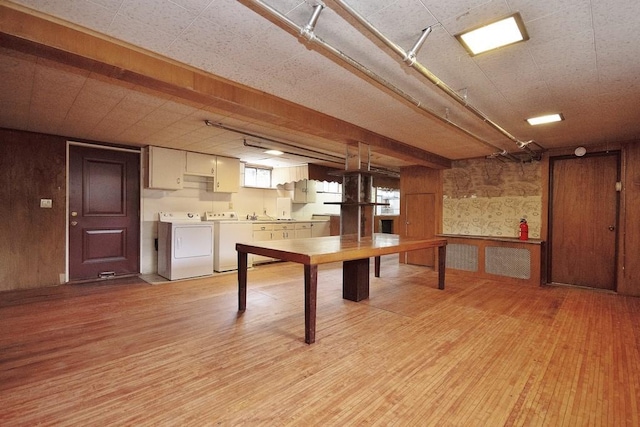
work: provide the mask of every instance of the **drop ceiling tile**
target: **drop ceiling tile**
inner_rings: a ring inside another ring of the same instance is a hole
[[[631,68],[626,66],[620,66],[612,65],[599,67],[598,73],[600,85],[599,94],[617,94],[629,98],[636,98],[640,93],[640,75],[636,73],[629,75]]]
[[[149,111],[136,108],[136,105],[128,104],[125,108],[125,104],[121,104],[118,109],[116,109],[108,113],[104,118],[102,123],[107,124],[110,126],[118,126],[115,128],[120,128],[123,130],[134,124],[144,118],[149,112]],[[120,126],[116,125],[120,122]]]
[[[598,95],[598,92],[589,90],[586,88],[598,86],[598,72],[596,68],[586,69],[577,70],[574,74],[565,74],[556,76],[552,79],[546,81],[547,86],[556,99],[563,100],[565,104],[572,103],[578,101],[578,107],[583,108],[591,103],[589,100]]]
[[[192,12],[199,13],[203,11],[213,0],[170,0],[174,3]],[[122,0],[113,0],[119,2]]]
[[[423,3],[434,17],[441,22],[454,19],[454,20],[463,19],[470,14],[472,9],[479,7],[488,2],[485,0],[451,0],[447,1],[437,0],[422,0],[421,3]]]
[[[490,1],[478,4],[459,15],[440,20],[445,29],[452,35],[454,35],[472,28],[489,23],[512,13],[505,1]],[[467,4],[475,4],[475,2],[464,1]],[[437,17],[436,13],[433,14]]]
[[[368,0],[348,0],[346,3],[355,10],[361,15],[369,18],[371,14],[373,14],[383,9],[394,2],[393,0],[386,2],[380,2]],[[341,9],[340,7],[336,5],[337,9]]]
[[[135,110],[145,114],[151,113],[166,102],[164,99],[155,98],[147,94],[132,91],[131,90],[122,101],[121,104],[122,109],[127,110]]]
[[[143,1],[137,0],[125,0],[119,9],[117,20],[122,14],[131,20],[130,21],[144,24],[148,27],[155,27],[175,37],[190,25],[197,15],[196,12],[186,9],[171,1],[167,0],[147,0]]]
[[[598,66],[610,66],[627,67],[630,75],[635,75],[638,70],[638,58],[640,55],[640,47],[637,39],[629,38],[629,34],[636,32],[638,27],[637,22],[632,24],[609,26],[605,28],[598,28],[596,31],[596,42],[598,62]]]
[[[598,31],[606,31],[609,29],[614,29],[619,26],[633,25],[637,25],[640,14],[640,2],[633,0],[591,0],[592,7],[594,26]]]
[[[530,21],[536,20],[555,14],[564,9],[581,9],[590,7],[590,0],[565,0],[561,2],[533,0],[507,0],[508,5],[513,12],[520,12],[521,15],[528,29]]]
[[[413,0],[399,0],[390,4],[369,17],[369,21],[380,31],[397,44],[403,47],[405,51],[409,50],[418,39],[423,31],[426,27],[435,25],[438,21],[420,2]]]
[[[224,55],[231,53],[233,44],[237,39],[237,35],[231,31],[225,23],[220,21],[212,21],[199,16],[186,28],[180,36],[180,39],[202,48],[207,52],[213,52]]]
[[[553,40],[561,40],[576,34],[581,34],[585,37],[593,36],[591,8],[589,2],[571,7],[565,7],[543,17],[535,20],[529,20],[525,23],[530,39],[524,43],[527,45],[535,45],[547,43]]]
[[[151,51],[162,54],[171,43],[175,40],[176,36],[166,31],[161,27],[137,21],[126,15],[118,14],[111,23],[106,33],[115,38]]]
[[[268,73],[279,66],[283,62],[294,56],[307,52],[307,47],[300,43],[297,38],[283,31],[268,32],[262,36],[258,36],[250,38],[244,38],[241,44],[242,49],[235,49],[229,53],[229,58],[249,72],[254,76],[263,73]]]
[[[590,30],[559,39],[548,42],[535,45],[530,45],[529,48],[535,61],[541,72],[545,74],[547,78],[551,79],[558,75],[572,74],[582,69],[592,69],[596,67],[596,62],[595,45],[592,31]],[[562,62],[557,59],[562,57]]]
[[[199,15],[198,20],[203,19],[215,27],[215,34],[227,33],[242,37],[249,37],[258,36],[264,33],[273,26],[268,20],[262,17],[236,0],[215,0]]]
[[[13,102],[10,100],[4,99],[0,99],[0,127],[6,128],[21,129],[25,130],[29,129],[29,118],[30,112],[29,103],[21,102]]]
[[[115,13],[116,9],[95,2],[83,0],[69,0],[65,1],[45,0],[17,0],[15,2],[63,19],[99,32],[105,32]]]

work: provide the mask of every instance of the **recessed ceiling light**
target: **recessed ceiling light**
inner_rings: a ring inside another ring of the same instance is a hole
[[[515,14],[494,22],[459,34],[455,36],[458,40],[472,56],[501,47],[529,39],[525,26],[519,13]]]
[[[270,155],[279,156],[284,154],[283,152],[278,150],[270,149],[271,150],[266,150],[265,153]]]
[[[556,113],[557,114],[552,114],[535,117],[526,119],[529,124],[532,125],[537,125],[549,123],[556,122],[564,120],[564,118],[562,114]]]

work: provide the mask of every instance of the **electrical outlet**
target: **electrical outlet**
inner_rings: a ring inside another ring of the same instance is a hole
[[[40,199],[40,207],[43,208],[52,208],[52,199]]]
[[[233,209],[233,202],[229,202],[229,209]]]

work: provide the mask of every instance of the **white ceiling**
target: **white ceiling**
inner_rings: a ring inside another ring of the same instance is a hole
[[[640,139],[640,47],[637,34],[640,4],[637,0],[345,0],[390,40],[408,51],[428,25],[434,29],[416,59],[485,116],[519,141],[536,141],[529,147],[549,149]],[[420,108],[380,87],[318,46],[304,41],[249,0],[19,0],[0,4],[82,27],[342,120],[388,138],[452,160],[485,156],[504,150],[520,154],[517,144],[451,99],[358,24],[335,2],[327,0],[313,33],[420,103]],[[113,78],[102,77],[4,46],[0,48],[0,126],[68,136],[74,138],[139,146],[149,144],[238,157],[253,164],[266,157],[260,150],[242,146],[243,135],[203,125],[204,118],[295,145],[309,145],[342,155],[343,142],[307,134],[303,123],[298,131],[230,113],[215,111],[205,106],[124,84]],[[471,58],[455,39],[455,33],[518,11],[524,20],[531,40]],[[301,28],[308,22],[317,1],[265,0],[267,4]],[[551,112],[562,112],[566,121],[534,128],[525,123],[525,118]],[[410,160],[377,155],[374,145],[374,164],[391,168],[411,164]],[[477,137],[472,137],[444,123],[444,117]],[[288,155],[294,163],[301,160]]]

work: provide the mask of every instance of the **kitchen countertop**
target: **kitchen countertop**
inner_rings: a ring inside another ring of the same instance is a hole
[[[298,220],[278,220],[274,219],[264,220],[255,220],[239,219],[237,220],[217,220],[217,222],[224,223],[250,223],[265,224],[269,223],[276,224],[285,224],[306,223],[312,223],[327,222],[330,220],[320,219]]]

